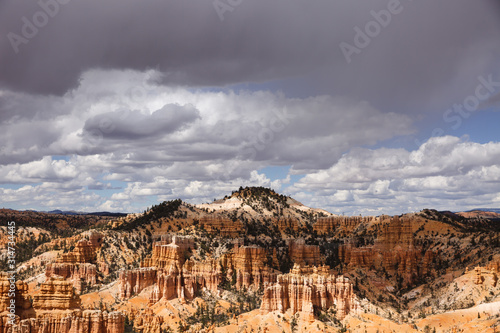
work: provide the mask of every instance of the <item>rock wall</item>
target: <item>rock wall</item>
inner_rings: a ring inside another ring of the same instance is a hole
[[[266,249],[256,246],[244,246],[240,247],[236,246],[230,259],[226,265],[227,269],[227,279],[233,279],[233,274],[236,278],[235,288],[239,290],[243,288],[249,288],[258,289],[266,283],[272,283],[276,281],[277,275],[277,271],[268,266],[267,267],[268,257],[268,252]],[[276,251],[272,252],[276,257]]]
[[[95,310],[82,310],[79,296],[73,290],[72,284],[61,277],[52,277],[42,284],[39,293],[33,296],[33,307],[28,299],[28,285],[21,281],[16,281],[16,301],[15,326],[10,322],[6,307],[6,302],[10,301],[9,293],[10,283],[4,273],[0,278],[0,309],[4,311],[0,315],[0,333],[60,333],[64,332],[75,333],[124,333],[124,317],[121,312],[114,312],[108,313]]]
[[[194,250],[194,241],[191,237],[173,236],[162,236],[161,240],[154,242],[151,257],[146,259],[141,263],[141,267],[169,268],[173,265],[177,265],[179,270],[184,263],[186,255],[190,252]]]
[[[6,316],[0,317],[0,333],[67,333],[124,333],[124,315],[120,312],[112,312],[108,313],[97,310],[88,310],[82,311],[78,310],[71,312],[49,312],[37,313],[37,317],[23,320],[17,320],[14,327],[9,324]]]
[[[162,329],[162,325],[164,322],[164,318],[161,316],[155,314],[151,308],[146,308],[138,310],[134,309],[131,309],[129,316],[130,321],[134,322],[134,328],[137,332],[146,333],[161,333],[167,331]]]
[[[97,281],[97,266],[94,264],[96,260],[97,252],[103,242],[103,236],[97,232],[91,231],[83,234],[89,239],[79,240],[75,245],[74,249],[68,253],[64,253],[57,259],[55,263],[48,263],[46,267],[45,274],[47,278],[54,276],[61,276],[66,280],[71,281],[77,292],[81,294],[87,285],[95,285]]]
[[[202,262],[194,262],[188,259],[180,270],[178,265],[171,266],[170,269],[163,269],[158,271],[156,284],[150,298],[150,303],[154,304],[162,298],[169,299],[178,298],[182,301],[188,299],[192,299],[196,297],[197,292],[204,288],[216,292],[221,281],[222,268],[219,261],[211,259]]]
[[[273,257],[267,250],[256,246],[235,246],[233,252],[222,256],[220,259],[208,258],[203,261],[197,261],[185,258],[184,254],[187,247],[173,239],[173,243],[168,244],[164,241],[155,242],[152,255],[141,264],[142,268],[120,272],[120,299],[127,299],[139,293],[146,288],[154,285],[149,302],[153,304],[162,298],[169,299],[177,298],[184,299],[194,299],[199,291],[205,288],[213,292],[218,292],[219,286],[224,282],[237,289],[247,288],[259,289],[266,283],[275,283],[278,272],[267,265],[269,255],[271,262]]]
[[[293,240],[289,243],[289,256],[291,261],[298,264],[303,266],[308,265],[319,265],[322,263],[320,255],[320,251],[319,246],[315,245],[306,245],[304,239],[299,239]]]
[[[318,218],[316,222],[313,226],[313,230],[320,234],[329,234],[337,231],[340,229],[345,232],[351,232],[355,230],[361,223],[368,223],[376,220],[376,217],[370,216],[366,217],[354,216],[349,217],[345,216],[332,216],[328,217],[322,217]]]
[[[62,254],[60,258],[56,261],[59,263],[73,263],[73,264],[94,262],[96,258],[96,253],[94,248],[89,241],[85,240],[80,240],[75,246],[74,250],[70,252]]]
[[[150,296],[150,302],[154,304],[163,297],[167,299],[177,298],[186,299],[192,299],[201,288],[207,288],[216,292],[221,280],[222,267],[219,262],[211,259],[202,262],[186,260],[186,254],[194,249],[194,243],[192,239],[188,237],[180,237],[174,236],[171,243],[167,240],[161,240],[154,243],[151,257],[144,260],[141,264],[141,269],[120,272],[120,298],[123,299],[129,298],[139,293],[146,288],[153,285],[155,286]]]
[[[91,263],[95,262],[96,258],[96,253],[97,249],[101,246],[103,241],[103,237],[100,233],[96,232],[90,232],[86,235],[89,240],[83,239],[77,242],[73,251],[67,253],[63,253],[57,261],[59,263],[71,263],[75,264],[84,263]]]
[[[484,267],[475,267],[474,272],[473,283],[477,285],[483,285],[488,288],[493,288],[497,286],[498,281],[499,277],[498,276],[499,274],[500,262],[493,262]]]
[[[219,217],[206,216],[201,218],[199,224],[201,228],[205,229],[208,233],[217,235],[223,237],[236,237],[244,232],[244,226],[242,222],[238,220],[237,221],[233,221],[227,218]]]
[[[299,222],[297,219],[293,218],[280,218],[273,221],[276,225],[277,225],[279,230],[283,232],[289,229],[292,231],[297,232],[299,229]]]
[[[349,268],[376,269],[381,267],[392,275],[398,275],[403,278],[403,286],[408,286],[417,280],[420,276],[424,276],[430,272],[432,262],[437,254],[429,250],[423,253],[422,248],[414,244],[413,232],[411,226],[411,220],[407,218],[400,218],[397,216],[391,218],[387,217],[383,217],[385,222],[373,246],[356,247],[349,243],[339,246],[339,259]]]
[[[126,299],[131,297],[134,295],[139,293],[146,288],[155,284],[157,279],[157,268],[146,267],[133,270],[121,271],[119,275],[119,295],[120,299]]]
[[[353,291],[352,285],[346,277],[330,275],[328,266],[314,267],[301,267],[296,264],[289,274],[279,275],[276,283],[266,287],[260,309],[262,313],[266,313],[276,311],[283,313],[289,310],[294,314],[300,312],[305,319],[314,320],[314,308],[320,309],[325,311],[335,305],[337,318],[342,319],[349,313],[358,309],[359,304]]]
[[[72,283],[63,279],[62,277],[51,277],[46,282],[41,285],[39,293],[33,296],[33,307],[36,310],[63,310],[80,308],[81,304],[79,296],[74,292]]]
[[[3,312],[8,311],[11,304],[11,299],[15,299],[15,313],[22,319],[27,318],[33,315],[33,312],[31,308],[31,304],[28,298],[28,286],[25,282],[21,281],[16,281],[13,279],[9,279],[12,277],[4,272],[0,272],[0,313],[5,313]],[[14,298],[10,297],[14,294]]]
[[[95,285],[97,281],[97,272],[96,265],[87,263],[83,264],[57,263],[51,263],[46,266],[45,276],[49,278],[56,275],[61,276],[68,281],[71,281],[77,292],[80,294],[84,291],[85,286],[90,285]]]

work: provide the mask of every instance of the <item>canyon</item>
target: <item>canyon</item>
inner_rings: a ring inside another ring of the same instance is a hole
[[[42,229],[37,221],[21,230],[24,242],[34,235],[40,240],[33,243],[33,256],[18,264],[15,288],[15,327],[8,322],[11,284],[5,271],[0,277],[0,332],[30,332],[117,333],[128,332],[157,333],[182,331],[191,332],[247,332],[260,330],[264,332],[323,332],[356,331],[451,332],[466,327],[464,332],[500,330],[500,286],[498,282],[500,265],[500,240],[494,214],[464,215],[428,210],[396,216],[336,216],[320,209],[309,208],[290,198],[262,188],[246,188],[211,204],[193,205],[175,200],[152,207],[144,213],[106,219],[91,217],[85,230],[64,231],[65,225],[79,226],[83,218],[60,219],[58,229]],[[8,212],[8,216],[28,224],[38,217],[47,220],[42,214]],[[5,235],[0,234],[0,244],[6,244]]]

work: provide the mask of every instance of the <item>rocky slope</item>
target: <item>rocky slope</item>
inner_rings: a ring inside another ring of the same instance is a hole
[[[353,287],[349,280],[341,276],[331,275],[329,266],[313,267],[306,266],[302,267],[296,263],[292,270],[287,274],[279,275],[275,284],[265,288],[262,304],[260,309],[264,312],[278,311],[284,314],[288,309],[293,314],[300,312],[302,318],[313,322],[315,311],[326,311],[333,307],[336,309],[336,317],[342,319],[351,312],[358,310],[359,304],[353,291]]]
[[[7,310],[6,303],[10,303],[8,276],[1,276],[0,281],[0,332],[5,333],[22,332],[45,333],[57,333],[64,332],[87,333],[95,332],[124,333],[124,315],[119,312],[107,312],[87,310],[82,310],[79,296],[74,292],[72,284],[61,277],[49,279],[41,285],[39,292],[33,298],[32,305],[28,298],[28,286],[20,281],[17,282],[15,291],[16,297],[16,307],[12,323],[9,314],[13,313]]]
[[[165,331],[212,332],[336,332],[341,331],[366,332],[454,332],[500,331],[500,291],[499,287],[500,237],[496,217],[486,213],[480,216],[469,216],[432,210],[398,216],[337,217],[320,209],[309,208],[290,198],[263,188],[243,188],[222,199],[203,205],[192,205],[176,200],[155,205],[142,214],[104,220],[93,217],[53,222],[46,230],[39,226],[48,218],[34,213],[6,211],[9,218],[22,218],[22,239],[27,242],[32,234],[41,241],[30,245],[34,250],[17,263],[18,277],[23,280],[16,283],[16,320],[25,332],[124,332],[161,333]],[[4,274],[0,282],[1,333],[9,330],[7,323],[10,284]],[[56,225],[72,232],[53,231]],[[98,227],[85,232],[81,227]]]

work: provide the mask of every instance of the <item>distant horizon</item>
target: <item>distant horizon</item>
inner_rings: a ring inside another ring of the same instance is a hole
[[[59,208],[50,210],[26,209],[20,209],[4,207],[1,209],[5,209],[17,211],[29,211],[43,213],[47,213],[62,212],[54,214],[60,214],[71,215],[69,213],[74,213],[78,215],[93,214],[99,213],[120,214],[132,214],[143,213],[144,211],[127,212],[125,211],[82,211]],[[417,211],[411,211],[403,212],[398,214],[384,213],[377,215],[363,215],[366,216],[393,215],[401,215],[411,213],[416,213],[426,209],[434,209],[440,212],[444,212],[449,211],[453,213],[466,212],[478,211],[491,212],[495,212],[500,213],[500,208],[490,208],[492,207],[465,209],[460,210],[438,209],[440,210],[431,207],[427,207]],[[195,204],[186,201],[181,198],[177,198],[172,200],[181,200],[185,203],[196,205],[211,204],[216,201],[224,200],[227,196],[231,197],[231,194],[227,194],[223,197],[219,198],[215,198],[214,201]],[[329,211],[321,207],[312,207],[305,205],[310,208],[322,209],[332,214],[343,216],[358,216],[364,214],[336,214]],[[161,203],[162,201],[153,204],[147,207],[148,208]],[[266,188],[273,191],[275,190],[271,188]],[[295,200],[292,196],[287,196]],[[232,193],[237,192],[235,189]],[[282,194],[283,193],[275,192],[278,194]]]

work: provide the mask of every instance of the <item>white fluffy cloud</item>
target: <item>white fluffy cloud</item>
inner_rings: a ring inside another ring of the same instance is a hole
[[[118,207],[116,202],[122,202],[124,207],[134,200],[150,200],[177,197],[199,201],[229,192],[243,184],[267,185],[279,188],[281,181],[273,182],[255,171],[268,166],[292,165],[294,174],[313,172],[329,167],[348,150],[359,145],[370,145],[400,135],[413,133],[412,122],[408,116],[381,112],[367,103],[326,96],[303,98],[288,98],[284,94],[265,91],[212,91],[160,86],[153,83],[158,72],[106,71],[95,70],[84,73],[78,88],[61,97],[39,97],[43,109],[24,113],[19,117],[12,113],[0,123],[1,150],[0,183],[18,185],[33,184],[35,191],[41,183],[52,188],[55,196],[60,187],[70,188],[92,194],[110,187],[109,181],[125,182],[124,190],[97,199],[95,207]],[[26,98],[33,109],[37,105],[35,97],[8,92],[11,101],[10,108],[21,108]],[[50,156],[68,156],[67,160],[56,160]]]
[[[0,123],[3,148],[1,152],[0,183],[7,184],[0,192],[0,200],[7,206],[98,210],[137,211],[157,201],[181,198],[193,202],[205,202],[229,193],[241,185],[269,186],[278,190],[282,189],[304,203],[338,212],[370,214],[407,212],[427,207],[458,209],[497,205],[500,201],[500,143],[480,144],[450,136],[432,138],[415,150],[381,148],[375,149],[359,148],[413,132],[411,119],[406,116],[378,111],[367,103],[326,96],[303,98],[287,98],[284,94],[265,91],[211,91],[164,87],[151,83],[156,73],[90,71],[83,76],[79,88],[62,97],[42,98],[44,110],[32,116],[12,116]],[[283,186],[290,182],[290,175],[274,181],[256,170],[272,166],[292,165],[291,174],[306,175],[290,187]],[[23,97],[18,95],[15,103],[22,104]],[[68,156],[64,161],[54,156]],[[116,189],[113,182],[120,184]]]
[[[496,142],[481,144],[450,136],[431,138],[414,151],[382,148],[373,150],[367,149],[354,149],[345,155],[336,163],[328,169],[313,173],[307,175],[287,190],[292,194],[305,201],[312,202],[338,213],[346,212],[357,214],[398,213],[420,210],[424,208],[451,209],[449,210],[494,206],[499,204],[500,180],[500,143]]]

